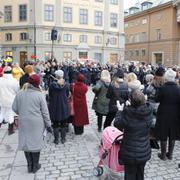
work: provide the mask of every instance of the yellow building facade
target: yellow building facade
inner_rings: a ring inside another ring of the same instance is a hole
[[[92,59],[98,62],[103,63],[109,62],[112,63],[122,63],[124,59],[124,25],[123,0],[44,0],[0,0],[0,11],[3,15],[0,20],[1,54],[3,56],[12,56],[15,61],[19,61],[21,65],[26,59],[31,59],[34,55],[40,60],[44,60],[54,56],[59,61],[86,59]],[[52,29],[56,29],[58,33],[57,38],[54,42],[52,49],[51,33]]]

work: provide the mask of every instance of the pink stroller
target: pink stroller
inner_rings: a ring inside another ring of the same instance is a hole
[[[100,176],[103,174],[103,166],[110,172],[109,176],[113,175],[118,176],[118,174],[121,174],[121,176],[123,171],[124,173],[124,167],[119,164],[118,159],[118,154],[120,147],[120,141],[121,141],[123,137],[123,133],[116,128],[114,127],[106,127],[102,133],[101,140],[101,144],[99,150],[99,154],[100,160],[97,167],[95,168],[94,169],[94,175],[99,177]]]

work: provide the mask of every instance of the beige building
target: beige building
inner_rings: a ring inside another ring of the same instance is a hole
[[[0,0],[0,11],[3,12],[3,17],[0,21],[0,26],[2,53],[3,56],[12,56],[14,60],[18,61],[22,64],[25,59],[31,59],[34,55],[41,60],[51,57],[52,51],[51,31],[54,27],[58,32],[57,40],[54,41],[53,52],[54,56],[59,60],[70,60],[68,59],[76,60],[80,58],[87,59],[94,59],[98,62],[103,63],[107,61],[113,63],[118,62],[122,62],[124,58],[124,24],[123,1],[121,0],[57,0]]]
[[[126,42],[125,46],[126,50],[125,60],[135,61],[148,62],[148,63],[157,64],[161,63],[169,66],[176,65],[180,65],[180,17],[178,20],[178,16],[180,13],[176,10],[178,9],[178,5],[177,1],[164,1],[156,1],[156,3],[151,1],[146,1],[140,4],[140,6],[131,7],[125,14],[125,30]]]

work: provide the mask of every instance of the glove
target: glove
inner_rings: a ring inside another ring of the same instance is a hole
[[[131,105],[130,101],[126,100],[128,101],[125,102],[126,106],[130,106]]]
[[[53,131],[52,127],[48,127],[46,128],[47,132],[48,132],[52,134],[53,132]]]
[[[117,107],[119,111],[123,111],[124,107],[124,103],[121,105],[119,101],[117,101]]]

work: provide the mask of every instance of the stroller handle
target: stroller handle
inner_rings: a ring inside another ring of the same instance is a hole
[[[119,138],[123,136],[125,134],[120,134],[122,135],[117,136],[113,143],[113,144],[117,143]],[[122,139],[121,138],[121,140],[122,140]]]

